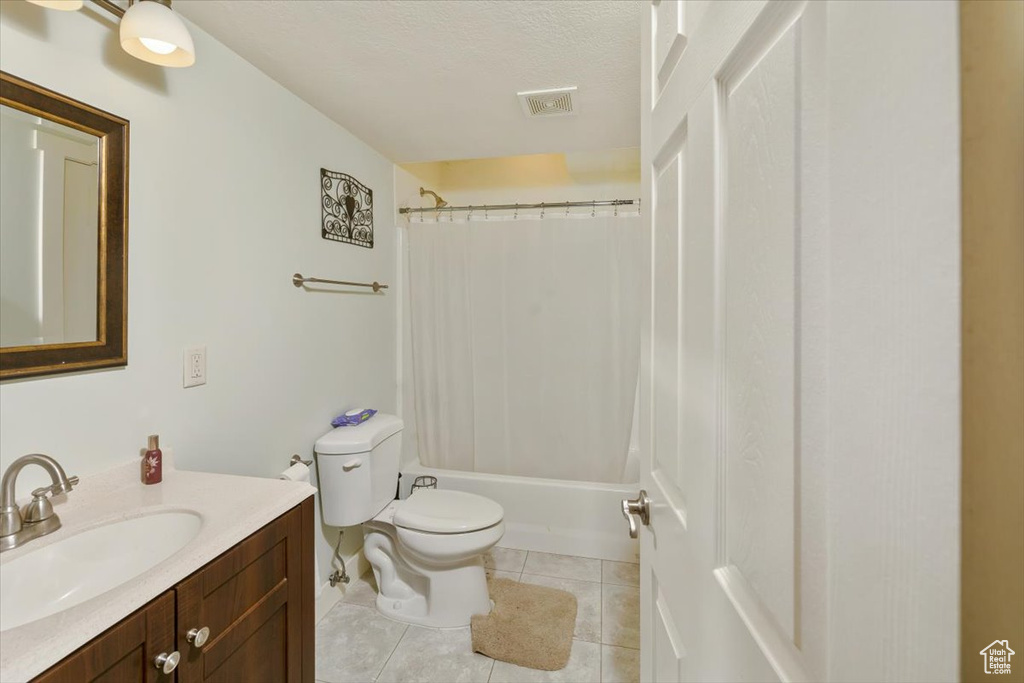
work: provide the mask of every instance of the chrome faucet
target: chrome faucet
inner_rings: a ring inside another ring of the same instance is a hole
[[[3,475],[0,485],[0,552],[15,548],[33,539],[54,532],[62,525],[54,510],[46,495],[70,492],[79,481],[77,476],[68,477],[59,463],[49,456],[41,454],[31,454],[20,457],[12,462]],[[32,490],[33,500],[25,506],[23,510],[19,510],[15,500],[15,487],[17,476],[24,467],[31,464],[40,465],[50,474],[52,485]]]

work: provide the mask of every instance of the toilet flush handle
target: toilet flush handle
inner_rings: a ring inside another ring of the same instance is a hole
[[[350,471],[361,466],[362,464],[362,459],[357,458],[347,462],[342,465],[343,471]]]

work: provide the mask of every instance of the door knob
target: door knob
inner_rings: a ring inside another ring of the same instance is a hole
[[[163,674],[170,674],[175,670],[180,660],[180,654],[177,650],[170,653],[160,653],[154,660],[154,664],[157,669],[161,670]]]
[[[641,490],[637,499],[633,500],[625,499],[621,500],[622,506],[622,513],[629,523],[629,534],[630,538],[637,538],[639,532],[635,517],[639,517],[640,521],[644,525],[648,525],[650,521],[650,501],[645,490]]]
[[[203,627],[198,629],[194,628],[191,629],[187,632],[186,637],[187,641],[197,648],[202,648],[209,639],[210,631],[209,627]]]

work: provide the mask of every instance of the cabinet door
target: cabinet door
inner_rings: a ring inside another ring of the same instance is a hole
[[[312,613],[303,616],[304,583],[312,590],[311,580],[303,581],[303,510],[312,504],[310,499],[300,508],[295,508],[251,536],[178,585],[178,643],[182,656],[178,674],[182,683],[223,681],[227,683],[300,683],[303,679],[312,680],[312,669],[303,676],[303,646],[312,647],[312,642],[304,643],[303,622],[312,620]],[[209,639],[200,647],[188,642],[189,631],[209,628]]]
[[[160,653],[172,653],[175,648],[175,601],[174,590],[164,594],[72,654],[36,679],[34,683],[123,683],[129,681],[152,683],[175,683],[177,673],[163,674],[153,663]]]

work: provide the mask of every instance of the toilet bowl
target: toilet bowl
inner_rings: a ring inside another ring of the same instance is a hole
[[[323,521],[332,526],[362,525],[364,533],[364,554],[373,570],[378,585],[377,609],[388,617],[410,623],[434,627],[467,627],[473,614],[486,614],[491,610],[482,555],[499,541],[504,533],[503,510],[499,504],[482,496],[458,491],[418,489],[406,500],[396,500],[402,421],[394,416],[378,414],[360,425],[334,429],[319,440],[315,447]]]

